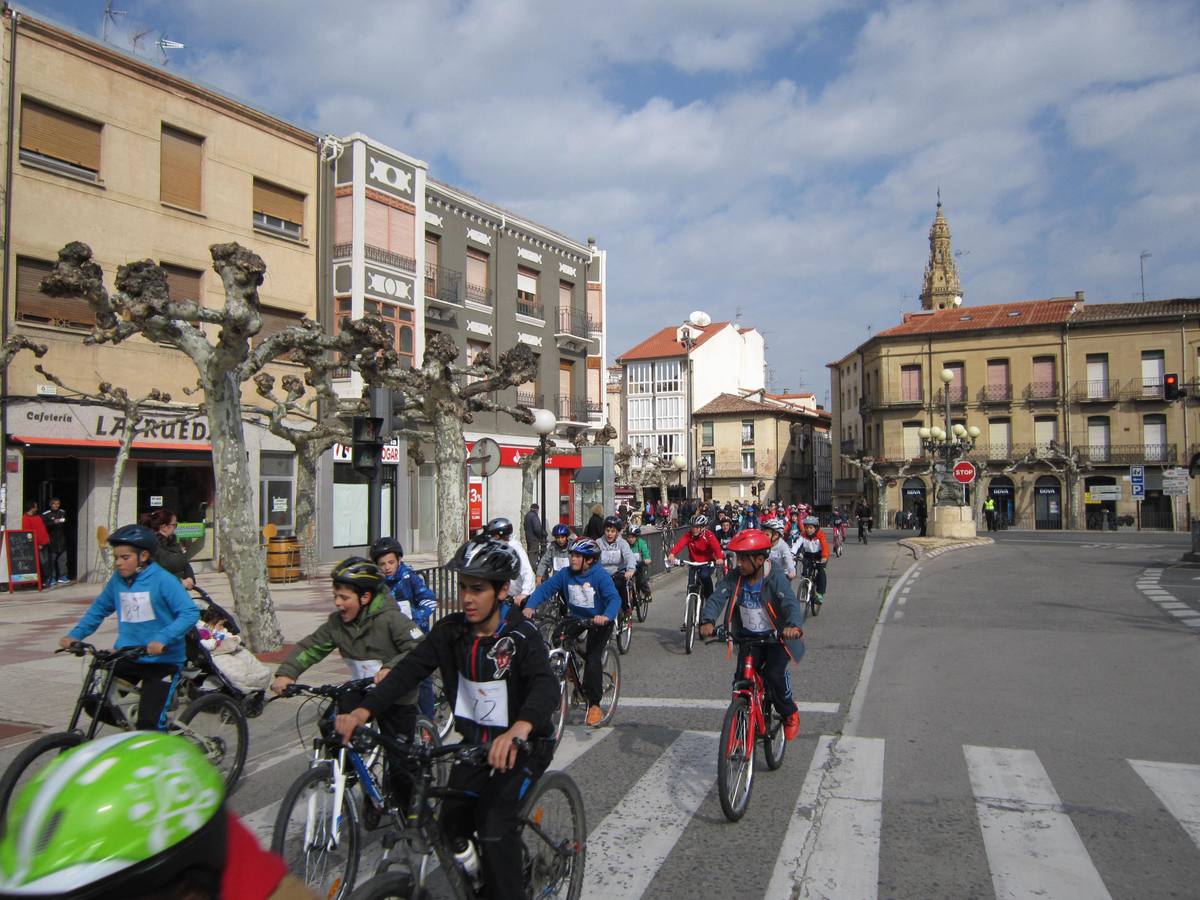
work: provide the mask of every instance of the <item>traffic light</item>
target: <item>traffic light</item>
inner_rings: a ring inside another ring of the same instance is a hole
[[[758,492],[757,484],[751,483],[751,489],[752,495],[757,496]]]
[[[383,419],[379,417],[364,417],[360,416],[353,419],[353,441],[351,461],[354,469],[360,473],[373,474],[381,464],[382,446],[383,446],[382,433]]]
[[[1181,398],[1181,394],[1179,382],[1178,373],[1166,373],[1164,379],[1164,398],[1168,401],[1174,401]]]

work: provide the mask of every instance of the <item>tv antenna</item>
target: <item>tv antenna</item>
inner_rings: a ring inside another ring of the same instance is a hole
[[[184,49],[186,44],[168,38],[165,32],[162,32],[156,44],[160,53],[160,63],[165,66],[168,62],[168,50]]]
[[[113,0],[106,0],[102,24],[102,40],[107,44],[110,40],[110,28],[117,26],[117,17],[127,15],[125,11],[114,9],[113,4]]]

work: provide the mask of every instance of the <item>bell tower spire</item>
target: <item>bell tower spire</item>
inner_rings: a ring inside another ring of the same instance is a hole
[[[929,231],[930,257],[924,271],[924,282],[920,297],[923,310],[939,310],[957,305],[955,301],[961,302],[962,293],[958,275],[951,250],[951,237],[949,225],[944,217],[939,185],[935,218]]]

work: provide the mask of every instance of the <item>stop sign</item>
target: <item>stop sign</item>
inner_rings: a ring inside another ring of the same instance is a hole
[[[967,484],[973,483],[976,477],[976,468],[974,464],[966,460],[961,460],[955,464],[952,472],[953,476],[958,483]]]

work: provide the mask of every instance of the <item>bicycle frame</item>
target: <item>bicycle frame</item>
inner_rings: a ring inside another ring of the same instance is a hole
[[[741,677],[733,685],[733,698],[744,698],[748,701],[750,713],[749,720],[749,732],[747,736],[747,751],[752,753],[755,742],[759,736],[766,733],[767,729],[764,711],[765,693],[765,686],[754,662],[753,654],[747,651],[743,659]],[[727,748],[727,752],[733,752],[733,746]]]
[[[74,733],[82,733],[88,742],[94,738],[102,723],[100,716],[104,707],[110,705],[116,708],[126,720],[127,725],[133,721],[130,716],[130,712],[135,704],[140,700],[140,692],[136,688],[131,691],[128,699],[121,703],[114,702],[112,698],[113,688],[116,677],[115,669],[118,662],[125,657],[97,650],[93,647],[91,651],[92,658],[78,696],[67,730]],[[79,728],[79,721],[88,700],[94,697],[97,701],[96,715],[90,715],[91,721],[85,732]],[[96,693],[91,690],[97,679],[97,673],[103,669],[101,689]]]

